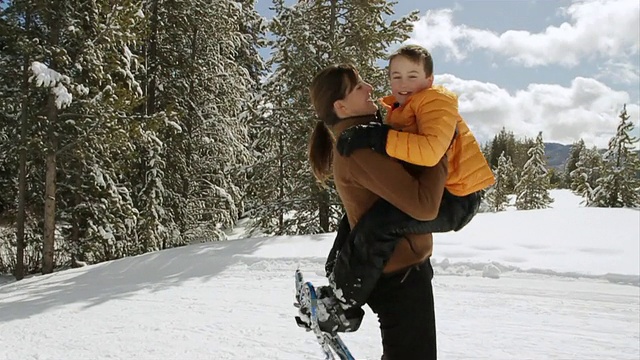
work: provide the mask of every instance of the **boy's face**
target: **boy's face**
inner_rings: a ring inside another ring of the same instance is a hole
[[[409,96],[419,91],[432,86],[433,80],[433,75],[427,76],[424,70],[423,64],[420,62],[415,62],[404,56],[397,56],[390,62],[390,82],[392,93],[396,99],[401,105],[405,103]]]

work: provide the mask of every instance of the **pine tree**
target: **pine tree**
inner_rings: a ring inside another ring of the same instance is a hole
[[[573,144],[572,143],[571,150],[569,156],[565,165],[564,176],[563,178],[564,182],[564,186],[573,190],[577,190],[572,186],[572,182],[573,184],[571,173],[577,168],[577,164],[583,151],[585,151],[585,144],[583,139],[581,139]]]
[[[122,1],[99,0],[79,3],[66,1],[14,0],[0,5],[0,137],[9,141],[0,141],[0,206],[11,222],[16,221],[18,244],[0,239],[0,267],[17,265],[23,259],[25,273],[68,266],[80,261],[96,262],[179,245],[197,239],[215,240],[224,238],[222,230],[232,226],[244,209],[247,170],[255,155],[249,147],[248,122],[256,117],[259,83],[265,67],[257,52],[264,35],[264,20],[254,11],[252,0],[192,0],[173,2],[164,0]],[[16,257],[7,263],[4,253]]]
[[[123,134],[135,134],[138,124],[127,115],[140,100],[142,93],[141,85],[135,77],[142,67],[140,61],[131,51],[141,32],[143,21],[139,3],[131,1],[122,1],[119,7],[111,7],[109,1],[81,3],[73,8],[72,27],[64,48],[69,53],[68,68],[65,73],[84,90],[84,95],[76,97],[67,109],[67,113],[59,114],[66,137],[61,139],[58,160],[64,169],[62,178],[58,180],[59,201],[58,206],[62,211],[61,220],[71,224],[61,232],[67,241],[60,245],[69,255],[68,261],[72,267],[79,261],[97,261],[116,258],[128,255],[128,243],[136,238],[134,225],[137,221],[137,214],[121,175],[124,167],[123,160],[133,156],[129,138]]]
[[[506,157],[511,159],[515,156],[516,146],[516,141],[515,136],[512,131],[508,131],[503,127],[499,133],[495,135],[493,139],[490,144],[488,154],[488,162],[492,168],[497,168],[500,156],[504,153]]]
[[[563,173],[555,168],[552,167],[548,169],[549,180],[550,186],[551,189],[562,188],[563,186],[564,179],[563,177]]]
[[[514,151],[512,159],[512,163],[516,169],[523,169],[527,161],[529,161],[530,157],[529,151],[531,148],[536,146],[536,140],[532,138],[525,137],[521,139],[517,139],[514,147]],[[546,156],[545,158],[545,167],[546,165]],[[544,150],[544,143],[543,145],[543,152]]]
[[[533,139],[527,138],[521,139],[517,139],[512,131],[508,131],[504,128],[502,128],[499,133],[495,135],[491,142],[487,145],[483,151],[488,162],[492,168],[496,168],[498,165],[498,160],[501,154],[504,152],[505,156],[510,159],[515,169],[522,169],[529,158],[528,151],[533,145],[534,143]],[[518,176],[517,171],[515,171],[506,188],[510,191],[514,191]]]
[[[274,4],[275,15],[270,28],[276,39],[271,43],[275,53],[268,65],[275,71],[265,84],[265,105],[269,110],[260,120],[264,126],[256,127],[260,132],[259,141],[255,144],[260,153],[258,163],[252,170],[252,175],[258,178],[253,183],[256,208],[252,211],[257,220],[255,225],[268,233],[282,234],[327,232],[331,230],[341,215],[340,206],[334,187],[320,188],[310,172],[306,152],[309,135],[316,121],[308,95],[308,87],[314,75],[329,64],[340,62],[351,62],[358,68],[362,77],[378,85],[379,90],[386,87],[387,81],[384,71],[377,66],[377,61],[385,57],[385,52],[389,45],[406,39],[411,20],[416,20],[416,13],[388,23],[383,18],[393,13],[393,3],[379,0],[369,1],[300,1],[292,6],[286,6],[282,0],[276,0]]]
[[[220,0],[214,2],[199,0],[176,2],[154,0],[147,2],[146,10],[149,30],[143,54],[149,64],[149,70],[144,81],[147,102],[141,111],[144,115],[156,118],[156,125],[148,130],[155,135],[162,145],[155,150],[152,142],[144,141],[139,144],[139,151],[144,155],[133,168],[139,168],[138,176],[145,180],[151,155],[161,152],[161,162],[154,162],[159,168],[153,173],[162,176],[134,192],[141,195],[135,202],[146,208],[161,208],[165,211],[144,212],[151,216],[145,221],[147,234],[155,239],[149,243],[160,248],[178,245],[193,241],[224,239],[223,229],[232,227],[244,209],[245,169],[253,160],[253,155],[248,147],[248,121],[253,118],[257,100],[258,80],[265,68],[256,50],[264,34],[264,24],[253,8],[253,2]],[[162,224],[170,231],[160,232],[149,227],[155,224]]]
[[[508,196],[509,192],[507,188],[514,171],[510,158],[505,157],[505,153],[503,151],[498,160],[498,165],[494,170],[494,174],[496,181],[495,183],[486,196],[487,200],[492,211],[497,212],[506,210],[509,201]]]
[[[601,176],[603,169],[603,162],[602,157],[597,148],[594,147],[590,149],[586,148],[581,152],[578,160],[576,163],[576,169],[570,173],[571,179],[571,188],[573,192],[583,197],[582,203],[588,206],[593,206],[594,196],[594,190],[597,185],[597,181]]]
[[[516,208],[519,210],[540,209],[547,208],[553,201],[550,196],[548,191],[550,186],[548,173],[546,167],[546,160],[544,150],[544,144],[542,138],[542,133],[540,132],[537,137],[534,145],[528,150],[529,159],[525,164],[519,181],[516,187]]]
[[[78,199],[77,191],[82,192],[83,184],[59,182],[66,176],[81,179],[87,165],[81,159],[91,158],[96,149],[90,146],[94,138],[101,138],[94,143],[106,146],[114,128],[110,126],[114,113],[120,117],[135,89],[126,59],[126,45],[134,39],[135,15],[140,7],[130,1],[121,1],[116,8],[107,0],[75,4],[65,1],[46,2],[38,1],[11,1],[6,8],[7,23],[18,36],[8,43],[15,50],[12,65],[19,77],[19,95],[15,102],[20,108],[17,117],[21,128],[16,133],[20,146],[19,159],[17,238],[26,238],[24,231],[30,214],[44,219],[44,225],[41,263],[43,273],[52,272],[53,268],[66,260],[68,247],[55,236],[60,220],[72,222],[66,217],[74,212],[71,198]],[[27,159],[26,153],[29,153],[29,162],[35,174],[46,173],[45,179],[27,173],[23,166]],[[25,194],[23,188],[29,188],[32,192]],[[18,239],[18,253],[22,250]],[[27,251],[31,244],[23,244]],[[38,235],[28,237],[38,239]],[[22,203],[29,204],[27,209]]]
[[[603,156],[603,162],[604,164],[602,176],[597,180],[597,187],[594,192],[592,205],[600,207],[640,207],[640,181],[637,176],[640,169],[640,161],[638,154],[635,150],[635,145],[639,140],[631,135],[634,129],[633,122],[629,121],[630,116],[627,113],[625,104],[619,116],[620,120],[616,133],[611,139],[607,150]]]
[[[39,270],[42,238],[38,233],[36,218],[42,218],[36,211],[44,208],[41,195],[43,191],[39,158],[40,142],[38,137],[34,134],[39,122],[34,120],[35,114],[43,105],[32,106],[34,100],[30,95],[30,63],[38,51],[41,39],[33,35],[36,27],[34,20],[34,5],[29,1],[12,1],[0,8],[0,126],[7,135],[7,141],[0,141],[0,152],[6,156],[0,178],[0,205],[3,218],[16,228],[14,253],[12,239],[0,239],[0,257],[4,254],[16,254],[14,259],[0,259],[8,268],[3,271],[12,270],[19,281],[24,275]],[[31,194],[26,193],[27,186],[31,189]],[[27,161],[31,164],[28,168]]]

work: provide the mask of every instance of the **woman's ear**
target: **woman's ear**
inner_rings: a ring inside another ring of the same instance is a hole
[[[341,99],[342,100],[337,100],[333,103],[334,111],[339,118],[344,117],[345,111],[346,111],[346,107],[343,100]]]

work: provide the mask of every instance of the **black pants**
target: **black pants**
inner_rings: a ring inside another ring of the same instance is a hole
[[[420,265],[389,275],[384,275],[380,278],[367,303],[378,316],[382,336],[383,352],[382,360],[437,360],[435,314],[432,284],[433,272],[429,259]]]
[[[434,220],[416,223],[414,227],[406,227],[407,233],[416,233],[420,234],[427,233],[439,233],[453,231],[459,231],[464,227],[474,218],[478,211],[481,201],[481,196],[479,191],[462,197],[451,194],[446,188],[441,201],[438,215]]]

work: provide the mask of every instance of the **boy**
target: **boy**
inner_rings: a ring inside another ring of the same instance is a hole
[[[433,223],[432,232],[458,231],[470,221],[476,213],[480,202],[480,191],[492,185],[495,180],[492,172],[474,136],[465,122],[459,114],[457,96],[441,86],[433,85],[433,61],[429,52],[421,46],[407,44],[390,56],[389,72],[392,95],[382,98],[381,102],[388,110],[386,124],[372,123],[353,127],[344,131],[338,141],[338,150],[344,157],[359,148],[370,148],[378,152],[418,166],[434,166],[446,153],[448,156],[449,170],[440,213]]]

